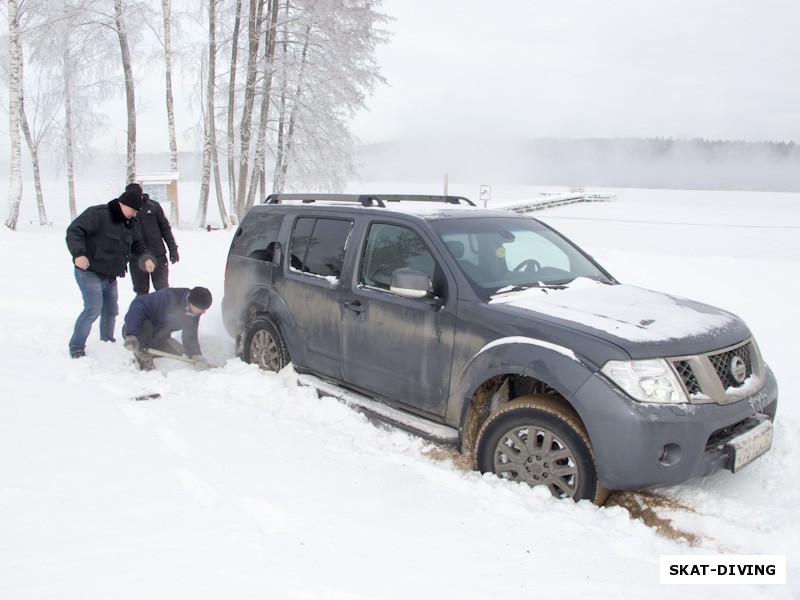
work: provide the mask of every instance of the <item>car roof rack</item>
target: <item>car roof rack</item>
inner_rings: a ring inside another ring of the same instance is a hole
[[[288,193],[286,194],[270,194],[263,200],[262,204],[278,204],[284,201],[300,201],[304,203],[313,203],[317,201],[326,202],[343,202],[358,203],[366,207],[386,207],[385,202],[398,202],[405,201],[428,202],[455,204],[465,203],[470,206],[476,205],[466,197],[445,195],[440,196],[426,195],[359,194],[335,194],[313,193],[304,194],[296,193]]]

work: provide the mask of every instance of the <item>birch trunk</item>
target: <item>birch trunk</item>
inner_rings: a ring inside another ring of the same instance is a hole
[[[205,97],[203,114],[204,138],[202,158],[200,195],[194,225],[201,228],[205,226],[208,206],[211,172],[212,152],[215,126],[214,119],[214,94],[216,47],[216,0],[210,0],[209,4],[208,49],[208,73],[205,88]]]
[[[229,196],[230,211],[235,214],[236,184],[235,153],[235,88],[237,71],[238,51],[238,44],[240,29],[242,0],[236,0],[236,10],[231,43],[232,46],[228,90],[227,133],[227,161]]]
[[[240,164],[238,178],[236,202],[236,214],[240,220],[244,215],[245,197],[247,190],[247,180],[249,173],[249,161],[251,150],[251,126],[254,103],[258,53],[260,37],[261,16],[263,12],[264,0],[250,0],[250,5],[248,19],[248,47],[247,70],[245,88],[245,93],[240,130]]]
[[[127,34],[124,25],[122,5],[122,0],[114,0],[114,6],[115,24],[120,46],[125,83],[127,114],[127,142],[126,175],[128,183],[136,180],[136,117],[134,81]]]
[[[9,46],[9,105],[8,109],[9,119],[10,155],[10,175],[9,180],[7,216],[4,224],[10,229],[16,230],[22,194],[21,156],[20,117],[20,106],[22,90],[21,72],[22,66],[22,56],[19,35],[18,6],[16,0],[8,0]]]
[[[178,154],[176,136],[174,108],[174,101],[172,79],[172,60],[171,37],[171,0],[162,0],[162,9],[164,33],[165,68],[166,90],[166,105],[168,124],[169,145],[170,151],[170,164],[171,172],[175,173],[178,172]]]
[[[290,112],[288,128],[285,123],[285,93],[283,102],[284,106],[281,111],[281,122],[279,128],[279,138],[278,151],[273,182],[273,193],[283,193],[285,185],[293,139],[296,120],[296,112],[299,106],[302,89],[302,84],[298,83]],[[307,27],[299,71],[298,82],[302,82],[307,58],[310,29]]]
[[[24,107],[24,96],[20,98],[20,123],[31,157],[34,180],[35,193],[36,193],[39,222],[40,226],[49,225],[45,211],[41,180],[39,157],[37,145],[31,133]]]
[[[69,51],[65,51],[63,60],[64,70],[64,87],[65,147],[66,172],[67,178],[69,207],[71,219],[74,220],[77,216],[74,169],[75,164],[73,110],[73,93],[72,74],[69,67],[70,63]]]
[[[265,33],[265,71],[262,82],[262,99],[259,118],[259,128],[253,167],[246,203],[245,211],[253,206],[259,183],[263,181],[265,169],[265,159],[267,143],[267,127],[269,115],[269,108],[274,69],[274,59],[276,32],[278,13],[278,0],[269,0],[270,24]],[[264,185],[260,185],[263,193]]]

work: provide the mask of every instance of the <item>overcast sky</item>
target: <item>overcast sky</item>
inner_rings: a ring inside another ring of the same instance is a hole
[[[394,33],[390,43],[379,48],[376,57],[389,84],[379,89],[369,101],[369,110],[354,120],[354,132],[366,143],[402,138],[462,135],[469,139],[484,135],[539,137],[658,137],[789,141],[800,142],[800,0],[450,0],[384,0],[383,11],[396,19],[389,27]]]

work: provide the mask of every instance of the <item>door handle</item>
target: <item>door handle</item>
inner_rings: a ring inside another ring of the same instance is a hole
[[[362,305],[360,301],[357,300],[353,301],[345,301],[344,306],[350,310],[357,313],[361,313],[365,311],[366,307]]]

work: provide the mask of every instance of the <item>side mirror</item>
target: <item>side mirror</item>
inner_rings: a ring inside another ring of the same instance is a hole
[[[432,284],[431,280],[426,273],[420,270],[411,268],[400,268],[393,271],[391,280],[390,291],[399,296],[408,298],[419,299],[427,297],[431,294],[432,288]]]

